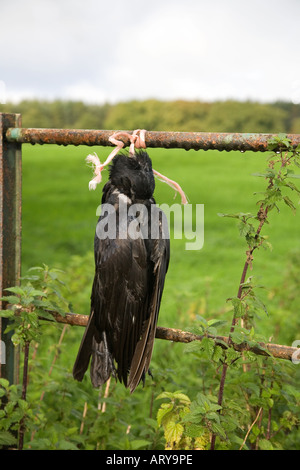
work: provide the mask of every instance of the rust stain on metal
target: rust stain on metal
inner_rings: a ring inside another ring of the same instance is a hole
[[[147,147],[152,148],[179,148],[187,150],[194,149],[194,150],[247,151],[258,151],[263,152],[268,150],[268,142],[275,134],[235,133],[215,133],[193,132],[169,132],[147,131],[145,138]],[[114,133],[120,131],[106,130],[57,129],[19,128],[9,128],[6,133],[6,137],[7,141],[12,142],[36,144],[78,145],[97,146],[112,146],[113,144],[109,141],[109,137]],[[300,134],[288,134],[294,148],[300,143]],[[130,143],[126,136],[121,138],[125,146],[128,146]]]

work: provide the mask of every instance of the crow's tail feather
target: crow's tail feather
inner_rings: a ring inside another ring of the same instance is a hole
[[[113,358],[107,346],[106,337],[105,333],[103,333],[103,339],[98,343],[94,336],[92,346],[92,359],[90,369],[90,375],[92,384],[96,389],[102,385],[109,379],[111,375],[115,375],[115,369],[114,365]]]
[[[76,360],[75,361],[73,369],[73,376],[75,380],[82,381],[85,373],[88,368],[91,357],[92,357],[90,372],[91,379],[93,386],[97,388],[107,381],[111,374],[114,374],[114,369],[113,360],[107,346],[106,336],[104,332],[101,338],[99,338],[99,333],[95,327],[94,312],[92,311],[87,324],[85,332],[80,345]]]

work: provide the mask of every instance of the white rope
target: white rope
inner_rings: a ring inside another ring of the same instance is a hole
[[[122,136],[127,137],[130,141],[129,155],[134,155],[134,148],[146,148],[145,139],[145,130],[137,129],[131,134],[121,131],[116,133],[109,137],[109,141],[116,145],[115,149],[111,152],[103,164],[101,164],[100,160],[96,153],[88,155],[85,160],[93,165],[94,177],[89,183],[89,190],[95,190],[97,186],[102,180],[102,175],[101,173],[104,167],[109,164],[118,152],[124,147],[124,143],[120,140],[117,140]],[[165,176],[153,169],[153,174],[158,177],[161,181],[165,182],[179,193],[181,197],[182,204],[187,204],[188,202],[185,194],[179,184]]]

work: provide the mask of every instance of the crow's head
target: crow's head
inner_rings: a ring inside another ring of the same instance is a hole
[[[141,150],[129,155],[125,154],[120,154],[116,155],[110,167],[110,179],[113,185],[121,192],[133,200],[145,200],[151,198],[154,192],[155,184],[152,168],[152,164],[151,160],[146,152]]]

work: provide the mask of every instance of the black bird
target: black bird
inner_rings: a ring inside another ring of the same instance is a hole
[[[95,273],[91,296],[91,309],[88,322],[73,369],[73,377],[81,382],[91,359],[90,374],[93,386],[98,387],[107,381],[111,375],[115,377],[133,392],[142,379],[144,383],[146,373],[150,373],[149,368],[154,342],[157,322],[167,269],[169,264],[170,250],[169,237],[165,215],[156,205],[153,196],[155,185],[151,160],[145,151],[139,151],[132,154],[117,154],[110,165],[109,178],[103,189],[102,211],[98,221],[94,243]],[[116,230],[112,237],[108,232],[103,229],[113,226],[116,221]],[[125,206],[126,211],[125,224],[121,216]]]

